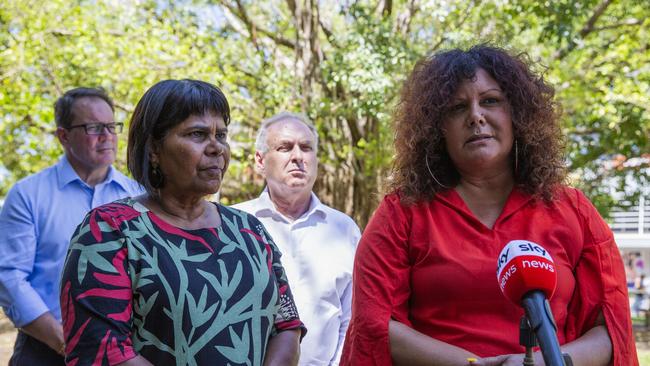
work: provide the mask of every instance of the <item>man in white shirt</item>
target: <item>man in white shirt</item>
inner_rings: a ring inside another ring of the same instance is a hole
[[[263,122],[257,135],[255,160],[257,169],[265,179],[267,186],[258,198],[233,206],[254,215],[262,222],[282,253],[282,260],[300,316],[309,331],[301,343],[300,365],[318,366],[323,365],[338,365],[351,313],[353,259],[360,233],[359,228],[349,216],[321,203],[312,190],[317,174],[317,155],[318,136],[315,128],[305,116],[287,112],[283,112]]]

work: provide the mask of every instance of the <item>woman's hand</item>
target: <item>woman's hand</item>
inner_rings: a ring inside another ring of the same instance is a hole
[[[468,364],[468,365],[473,366],[499,366],[503,365],[503,363],[510,355],[501,355],[499,356],[482,358]],[[523,363],[519,363],[519,366],[522,364]]]
[[[389,320],[389,336],[391,355],[395,366],[405,365],[412,366],[456,366],[465,364],[467,358],[478,358],[473,353],[447,343],[439,341],[415,330],[395,320]]]
[[[561,347],[562,351],[571,355],[573,365],[578,366],[586,366],[607,365],[611,359],[612,347],[606,327],[603,325],[598,325],[588,331],[582,336],[574,341],[566,344]],[[473,365],[480,366],[519,366],[523,364],[524,354],[509,354],[483,358],[476,361]],[[535,366],[542,366],[546,364],[540,351],[534,353],[534,362]]]
[[[482,358],[471,364],[473,366],[519,366],[523,365],[524,354],[508,354],[506,355],[502,355],[491,357]],[[543,360],[542,355],[537,351],[534,356],[534,362],[535,366],[544,366],[545,364]]]

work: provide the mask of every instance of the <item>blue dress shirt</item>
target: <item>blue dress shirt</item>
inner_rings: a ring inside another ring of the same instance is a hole
[[[138,184],[110,166],[106,180],[92,188],[82,181],[64,155],[57,164],[17,182],[8,193],[0,215],[0,303],[6,314],[18,328],[26,325],[48,311],[60,321],[59,284],[66,254],[72,234],[84,218],[87,212],[96,207],[126,196],[136,196],[144,191]]]

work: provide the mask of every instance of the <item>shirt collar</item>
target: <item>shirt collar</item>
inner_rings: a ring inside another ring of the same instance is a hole
[[[271,199],[268,191],[268,187],[266,187],[260,195],[257,207],[255,214],[269,214],[278,215],[288,222],[290,221],[286,217],[276,210],[275,206]],[[313,215],[317,214],[326,217],[326,212],[324,206],[315,194],[311,191],[310,196],[310,204],[308,210],[299,218],[293,222],[296,223],[307,219]]]
[[[497,222],[503,221],[533,200],[535,200],[533,196],[524,192],[520,187],[514,186],[508,197],[504,206],[497,220]],[[441,201],[453,209],[462,213],[469,217],[475,219],[474,214],[469,209],[464,201],[455,189],[449,189],[437,193],[435,198]]]
[[[66,156],[64,154],[56,166],[58,188],[61,189],[71,182],[78,181],[83,184],[86,184],[78,175],[69,162]],[[112,182],[114,182],[121,186],[126,191],[128,187],[128,178],[116,170],[111,166],[109,166],[107,177],[101,184],[106,184]]]

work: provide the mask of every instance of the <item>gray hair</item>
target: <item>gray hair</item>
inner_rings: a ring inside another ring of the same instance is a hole
[[[296,120],[304,124],[313,134],[315,143],[314,151],[317,151],[318,145],[318,140],[319,140],[317,131],[314,125],[306,115],[299,113],[295,113],[283,111],[263,121],[258,131],[255,146],[256,150],[264,154],[268,151],[267,136],[269,127],[278,122],[286,120]]]

